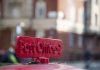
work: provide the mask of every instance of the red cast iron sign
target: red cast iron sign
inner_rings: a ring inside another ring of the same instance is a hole
[[[16,53],[17,57],[23,58],[27,58],[29,57],[33,58],[34,61],[38,61],[37,60],[41,62],[39,63],[48,63],[49,61],[49,57],[56,58],[60,57],[62,52],[62,41],[60,40],[51,39],[41,38],[35,38],[23,36],[19,36],[18,38],[17,36],[16,49]],[[12,65],[2,66],[1,65],[0,70],[83,70],[85,69],[80,69],[73,66],[70,66],[66,64],[67,65],[63,64],[37,64],[27,65],[19,64],[17,65]]]
[[[17,40],[16,43],[16,56],[22,58],[28,58],[29,57],[33,58],[36,57],[34,58],[40,57],[42,57],[51,58],[49,57],[54,58],[59,58],[61,56],[62,52],[62,41],[57,39],[53,39],[43,38],[36,38],[24,36],[18,36],[16,40]]]

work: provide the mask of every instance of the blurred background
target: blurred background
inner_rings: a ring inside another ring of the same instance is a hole
[[[63,42],[63,54],[60,60],[68,62],[69,61],[76,61],[81,62],[84,57],[84,53],[87,49],[88,50],[92,53],[92,60],[96,62],[100,60],[100,0],[0,0],[0,53],[1,57],[12,45],[14,49],[15,48],[16,38],[16,36],[26,36],[37,37],[46,38],[61,39]]]

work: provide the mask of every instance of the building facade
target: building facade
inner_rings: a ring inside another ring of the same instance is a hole
[[[0,49],[5,50],[9,48],[12,44],[15,45],[15,37],[18,35],[22,35],[36,37],[56,38],[62,39],[64,45],[63,48],[63,54],[62,59],[65,60],[78,60],[82,58],[84,51],[87,47],[92,48],[91,50],[94,54],[95,51],[99,53],[100,49],[98,49],[95,45],[100,43],[96,41],[100,41],[99,38],[99,15],[100,17],[99,10],[99,0],[0,0]],[[18,25],[19,24],[21,25]]]
[[[85,28],[84,31],[84,36],[83,34],[84,38],[85,49],[90,49],[88,50],[92,51],[93,55],[94,55],[94,59],[100,59],[100,55],[99,57],[100,54],[99,49],[100,51],[99,44],[100,41],[99,40],[99,35],[100,31],[99,27],[100,25],[99,24],[100,20],[99,22],[100,14],[100,9],[99,4],[100,6],[100,1],[98,0],[88,0],[84,2],[85,10],[84,15],[85,13],[85,20],[84,18],[85,23],[84,21],[85,25],[84,23]]]

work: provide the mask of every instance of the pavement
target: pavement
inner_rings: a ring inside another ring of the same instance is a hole
[[[85,62],[81,61],[79,62],[64,62],[64,64],[73,66],[83,69],[85,69]],[[100,70],[100,61],[97,62],[95,61],[91,62],[90,61],[89,67],[90,68],[86,70]]]

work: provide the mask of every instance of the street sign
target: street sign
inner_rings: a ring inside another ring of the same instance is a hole
[[[22,58],[36,58],[40,57],[53,58],[59,58],[62,54],[62,41],[57,39],[42,38],[37,38],[25,36],[18,36],[16,40],[16,51],[15,49],[16,53],[16,56]]]

